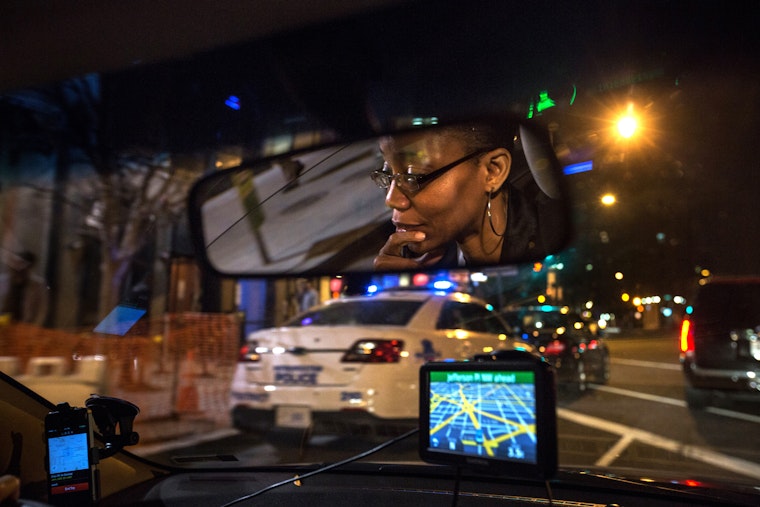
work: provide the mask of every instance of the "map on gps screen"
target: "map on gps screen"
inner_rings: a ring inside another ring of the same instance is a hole
[[[429,445],[430,449],[483,457],[518,461],[535,464],[537,459],[537,440],[536,435],[534,373],[529,371],[502,372],[498,371],[479,372],[451,371],[430,371],[430,394]]]

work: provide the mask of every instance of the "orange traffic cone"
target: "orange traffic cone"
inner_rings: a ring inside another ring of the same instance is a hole
[[[179,384],[176,408],[177,413],[197,412],[199,409],[199,394],[196,383],[194,351],[188,348],[186,359],[183,365],[180,366],[180,384]]]

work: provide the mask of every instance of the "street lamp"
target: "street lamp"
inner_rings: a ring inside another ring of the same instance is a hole
[[[611,206],[615,204],[616,203],[616,199],[615,195],[610,193],[605,193],[600,199],[601,203],[606,206]]]
[[[626,113],[618,119],[616,125],[618,134],[624,139],[629,139],[634,136],[638,128],[638,120],[633,110],[633,104],[629,103]]]

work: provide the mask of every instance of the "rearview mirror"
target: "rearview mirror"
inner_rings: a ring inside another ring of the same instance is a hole
[[[202,261],[215,272],[227,276],[266,276],[335,274],[376,271],[410,271],[490,266],[539,260],[561,248],[569,236],[570,226],[559,166],[544,130],[506,118],[488,118],[447,125],[409,129],[376,137],[298,151],[254,161],[206,176],[195,185],[190,196],[189,210],[193,239]]]

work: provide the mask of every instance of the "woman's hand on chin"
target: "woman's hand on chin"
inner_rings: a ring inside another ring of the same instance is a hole
[[[414,270],[432,266],[441,260],[445,252],[443,248],[423,253],[416,257],[405,257],[404,254],[405,247],[410,244],[419,243],[425,240],[425,233],[417,231],[398,231],[391,234],[374,261],[374,268],[379,271],[401,271]]]

